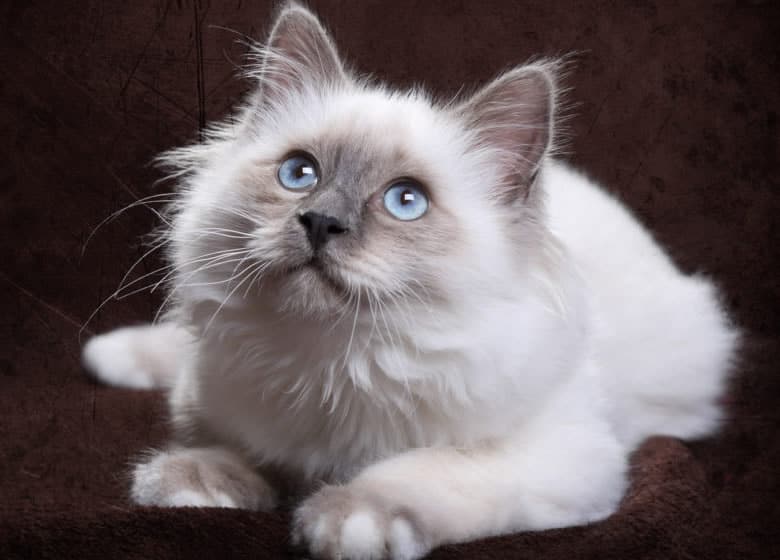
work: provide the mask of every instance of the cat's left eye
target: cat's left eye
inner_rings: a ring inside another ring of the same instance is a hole
[[[280,184],[284,187],[290,190],[303,190],[311,188],[317,184],[319,177],[317,164],[313,157],[304,153],[299,153],[291,156],[284,160],[280,166],[277,173]]]
[[[403,221],[410,221],[419,218],[425,214],[429,206],[429,202],[427,197],[421,186],[410,180],[401,180],[390,186],[385,192],[383,200],[385,207],[390,214],[396,218]]]

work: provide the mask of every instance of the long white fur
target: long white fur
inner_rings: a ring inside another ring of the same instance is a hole
[[[207,426],[209,435],[253,465],[281,467],[309,482],[325,479],[334,483],[305,501],[296,515],[295,538],[318,554],[334,558],[419,558],[436,545],[515,531],[567,526],[603,519],[616,509],[625,489],[627,456],[644,438],[655,433],[694,439],[714,432],[722,418],[718,404],[739,338],[718,303],[716,291],[705,276],[684,276],[625,207],[584,176],[546,156],[535,186],[547,197],[534,237],[520,243],[505,234],[505,221],[484,188],[497,180],[492,148],[475,149],[459,121],[420,92],[398,93],[352,79],[349,83],[303,84],[268,111],[262,129],[252,129],[253,108],[246,108],[236,124],[215,128],[208,143],[171,154],[185,182],[170,235],[176,269],[173,322],[110,333],[93,339],[85,349],[85,363],[96,376],[110,383],[140,387],[172,384],[171,406],[175,424]],[[230,187],[252,161],[279,159],[278,145],[332,131],[363,135],[367,142],[398,142],[436,163],[434,181],[449,187],[448,195],[435,201],[456,216],[468,236],[449,253],[430,263],[440,281],[440,298],[403,288],[406,271],[389,269],[370,259],[344,277],[356,294],[341,316],[312,309],[280,310],[278,303],[246,296],[254,285],[242,259],[274,259],[273,228],[247,213],[242,192]],[[216,500],[185,483],[174,490],[157,487],[159,456],[138,467],[136,485],[163,504],[227,506],[236,500]],[[396,294],[393,302],[371,299],[371,312],[358,312],[361,297],[370,298],[372,287]],[[247,241],[241,253],[232,235]],[[242,487],[263,487],[250,479]],[[252,227],[237,230],[236,220]],[[250,503],[269,503],[259,495]]]

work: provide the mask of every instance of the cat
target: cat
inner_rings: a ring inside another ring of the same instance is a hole
[[[234,119],[212,126],[205,141],[164,155],[181,187],[160,240],[172,264],[169,310],[161,323],[119,329],[90,339],[83,352],[85,367],[100,380],[123,387],[168,387],[174,437],[169,447],[148,453],[134,468],[131,495],[136,504],[271,509],[283,498],[282,487],[301,499],[293,514],[293,541],[319,558],[416,560],[440,545],[513,532],[570,526],[602,520],[616,510],[627,487],[627,456],[650,434],[699,439],[714,432],[723,418],[718,404],[740,339],[708,278],[684,275],[622,204],[555,156],[559,63],[541,60],[509,70],[475,92],[447,102],[435,101],[421,90],[397,91],[358,76],[343,63],[328,32],[308,9],[292,1],[280,8],[265,46],[253,45],[253,91]]]

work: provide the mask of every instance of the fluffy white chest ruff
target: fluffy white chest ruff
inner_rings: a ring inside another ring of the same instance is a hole
[[[543,340],[551,330],[576,330],[576,323],[566,321],[543,306],[517,303],[485,307],[481,316],[472,312],[470,320],[457,322],[459,312],[437,314],[431,321],[402,319],[387,313],[383,319],[362,312],[354,322],[351,315],[331,324],[265,318],[258,321],[258,309],[225,309],[197,343],[196,358],[185,367],[174,393],[173,408],[192,422],[192,412],[211,431],[239,446],[258,463],[271,463],[307,476],[344,479],[366,465],[411,448],[445,445],[467,446],[502,435],[513,426],[518,429],[579,356],[580,337],[562,338],[554,355],[545,357]],[[540,326],[517,341],[516,330],[531,322]]]

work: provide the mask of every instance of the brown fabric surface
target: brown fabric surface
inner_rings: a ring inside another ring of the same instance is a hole
[[[775,2],[497,2],[343,0],[312,2],[333,31],[345,55],[363,69],[399,84],[422,83],[447,94],[536,54],[579,52],[571,78],[571,158],[625,200],[686,269],[715,276],[737,321],[747,329],[746,350],[727,399],[732,417],[721,436],[695,444],[660,438],[649,441],[635,456],[632,489],[616,516],[592,526],[511,536],[444,548],[431,555],[434,559],[509,558],[779,558],[780,375],[779,188],[777,177],[780,13]],[[0,3],[0,147],[0,402],[0,558],[71,558],[288,557],[286,515],[235,511],[139,508],[127,503],[125,473],[128,460],[146,446],[162,444],[166,436],[163,396],[98,386],[88,381],[79,365],[78,330],[144,251],[137,237],[152,228],[156,217],[144,208],[132,209],[98,231],[82,256],[83,243],[100,220],[139,197],[156,192],[152,184],[159,176],[148,164],[155,153],[194,137],[205,121],[223,116],[246,86],[232,77],[242,52],[239,35],[222,27],[255,36],[267,26],[271,3],[194,0],[124,2],[31,0]],[[144,293],[105,305],[83,334],[151,319],[161,295]],[[159,265],[152,257],[138,268],[141,275]]]

